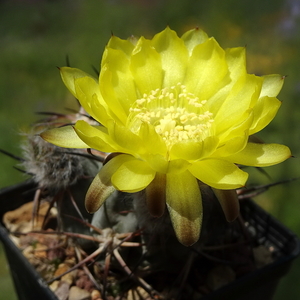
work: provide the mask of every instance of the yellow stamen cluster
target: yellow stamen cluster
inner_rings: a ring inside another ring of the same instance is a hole
[[[168,147],[170,147],[177,142],[186,140],[197,141],[201,141],[209,135],[212,123],[213,123],[212,115],[213,114],[203,108],[207,101],[205,100],[200,101],[194,94],[187,92],[186,86],[185,86],[180,83],[169,88],[157,89],[152,91],[148,94],[144,94],[142,98],[136,100],[130,109],[130,114],[128,120],[129,124],[128,125],[132,131],[137,132],[142,122],[146,122],[151,124],[154,126],[157,133],[162,136]]]

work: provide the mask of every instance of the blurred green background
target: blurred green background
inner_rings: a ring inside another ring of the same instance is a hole
[[[283,143],[290,146],[295,157],[277,166],[266,168],[273,181],[296,177],[300,176],[299,152],[300,126],[300,0],[213,0],[209,1],[175,0],[110,0],[28,1],[2,1],[0,6],[0,147],[17,155],[21,154],[19,145],[22,132],[39,118],[35,113],[39,111],[49,111],[64,112],[66,107],[70,108],[75,106],[75,102],[61,82],[56,66],[64,66],[68,55],[71,66],[80,68],[90,73],[94,72],[92,66],[98,68],[104,47],[112,32],[116,35],[125,38],[131,35],[151,37],[157,32],[162,30],[168,25],[181,35],[185,31],[197,26],[216,38],[223,47],[247,46],[248,67],[249,73],[262,74],[278,73],[288,76],[279,97],[283,104],[276,118],[259,136],[267,142]],[[300,216],[298,191],[299,181],[274,187],[266,193],[256,198],[260,204],[300,236]],[[282,280],[275,299],[300,299],[300,260],[297,260],[289,274]],[[1,155],[0,188],[23,181],[25,176],[13,168],[16,162],[11,158]],[[17,299],[14,293],[2,248],[0,248],[0,299],[11,300]],[[268,178],[256,172],[252,172],[252,182],[261,184],[270,182]]]

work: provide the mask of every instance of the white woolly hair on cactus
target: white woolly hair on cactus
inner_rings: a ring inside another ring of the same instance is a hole
[[[88,157],[88,154],[79,149],[71,149],[58,147],[45,141],[36,133],[26,134],[26,139],[22,145],[22,152],[23,160],[20,165],[25,169],[25,172],[31,175],[34,181],[38,183],[39,187],[45,188],[56,191],[56,190],[63,189],[76,183],[80,179],[86,177],[94,177],[99,168],[98,162]]]

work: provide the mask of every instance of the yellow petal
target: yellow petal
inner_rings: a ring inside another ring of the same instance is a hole
[[[156,173],[155,177],[151,183],[146,187],[146,200],[148,209],[150,213],[153,217],[161,217],[163,214],[165,209],[166,203],[166,175],[161,173]]]
[[[236,83],[240,78],[240,77],[244,78],[247,73],[246,68],[246,55],[244,47],[238,47],[236,48],[230,48],[225,50],[225,57],[227,65],[229,72],[223,79],[223,83],[217,88],[214,93],[210,98],[208,104],[209,107],[214,106],[215,109],[209,108],[210,111],[216,111],[217,113],[219,107],[221,107],[225,100],[228,96]],[[224,84],[224,86],[221,85]]]
[[[96,120],[100,123],[104,125],[106,124],[107,120],[111,118],[108,114],[109,110],[108,106],[104,101],[100,92],[98,83],[94,79],[90,77],[82,77],[74,80],[76,96],[80,103],[87,112]]]
[[[106,64],[101,68],[101,73],[99,79],[99,83],[101,88],[101,92],[106,100],[106,101],[114,115],[114,120],[119,123],[124,125],[126,122],[127,117],[127,113],[124,108],[125,104],[124,107],[119,101],[116,96],[112,82],[113,80],[113,74],[110,70],[108,64]]]
[[[224,100],[231,94],[233,89],[241,89],[241,83],[237,84],[237,81],[241,81],[246,79],[246,73],[247,75],[246,66],[246,55],[244,47],[238,47],[236,48],[230,48],[225,50],[225,57],[229,73],[223,78],[223,82],[224,86],[220,85],[220,87],[216,89],[214,93],[209,100],[208,104],[210,112],[217,112],[219,107],[220,107],[224,104]]]
[[[272,97],[276,97],[279,93],[282,88],[284,82],[284,78],[286,77],[279,75],[274,74],[270,75],[262,76],[263,80],[263,84],[262,89],[260,96],[261,97],[267,96]]]
[[[246,147],[242,151],[235,154],[226,158],[227,159],[235,163],[243,165],[259,167],[269,166],[277,164],[291,157],[291,153],[289,148],[283,145],[277,144],[264,144],[248,143]]]
[[[228,69],[227,64],[225,60],[225,52],[212,37],[203,43],[196,46],[193,51],[192,55],[189,60],[187,68],[186,73],[185,79],[183,83],[189,91],[201,99],[209,99],[215,92],[217,90],[224,85],[223,79],[228,73]]]
[[[199,159],[202,157],[202,152],[204,147],[203,142],[186,141],[182,141],[177,143],[172,146],[170,153],[170,155],[172,159],[177,158],[182,158],[191,161]]]
[[[185,159],[190,161],[197,160],[201,158],[204,158],[208,156],[214,152],[218,145],[218,138],[214,136],[210,136],[212,137],[207,137],[207,138],[200,142],[189,141],[185,141],[179,142],[173,145],[170,151],[170,155],[172,159],[174,158],[178,158]]]
[[[235,189],[244,186],[246,181],[248,177],[248,174],[240,169],[234,164],[225,160],[217,159],[206,159],[193,163],[188,169],[193,175],[201,181],[210,186],[217,189]]]
[[[80,103],[84,108],[91,116],[105,126],[106,121],[109,117],[108,115],[109,109],[102,97],[100,93],[99,85],[96,79],[88,74],[78,69],[66,67],[62,67],[64,68],[60,68],[61,76],[64,83],[72,94],[78,99]]]
[[[248,109],[251,108],[252,102],[254,98],[257,101],[260,91],[262,83],[262,79],[256,76],[247,74],[247,75],[240,77],[234,86],[233,86],[229,95],[223,102],[223,104],[219,107],[216,106],[216,103],[212,103],[210,109],[211,112],[215,112],[215,116],[214,119],[218,126],[221,126],[227,129],[240,123],[241,117],[246,118],[248,117]]]
[[[145,122],[144,122],[140,125],[139,136],[145,148],[145,151],[149,154],[154,154],[158,153],[164,156],[167,151],[167,148],[165,143],[162,138],[156,131],[153,125]]]
[[[136,89],[131,72],[130,67],[130,63],[129,59],[124,52],[118,49],[112,49],[107,47],[104,53],[103,63],[100,75],[100,84],[101,92],[104,98],[109,100],[108,102],[110,107],[120,119],[124,119],[123,123],[125,123],[126,116],[128,115],[129,109],[131,105],[137,98]]]
[[[114,157],[107,162],[102,168],[98,174],[94,179],[86,195],[85,204],[86,208],[88,212],[93,213],[98,210],[103,203],[115,190],[111,182],[111,177],[124,162],[129,161],[133,159],[133,157],[128,155],[121,154]]]
[[[253,109],[253,114],[254,118],[252,124],[250,128],[249,133],[251,135],[263,129],[264,128],[272,121],[281,105],[281,102],[277,99],[278,98],[265,96],[258,99],[257,103]]]
[[[249,135],[248,132],[248,130],[245,130],[244,133],[238,136],[233,137],[233,138],[228,140],[214,152],[214,156],[217,157],[226,157],[231,155],[242,150],[247,144]]]
[[[143,158],[151,167],[153,169],[157,172],[164,173],[180,173],[186,170],[190,164],[187,160],[181,159],[176,159],[168,160],[166,157],[159,154],[154,154],[144,153]]]
[[[105,127],[101,126],[92,126],[82,120],[76,122],[75,127],[74,127],[77,134],[80,138],[83,141],[91,148],[105,152],[116,152],[116,149],[115,144],[107,133],[107,129]]]
[[[151,45],[150,41],[145,39],[146,38],[141,37],[138,42],[132,53],[131,62],[131,66],[130,66],[133,77],[140,94],[139,96],[141,99],[144,93],[149,94],[151,91],[162,87],[163,78],[163,74],[161,61],[161,57],[157,52]]]
[[[177,36],[176,32],[167,27],[166,29],[159,33],[155,35],[151,42],[153,46],[160,55],[162,63],[162,68],[164,72],[163,85],[165,87],[169,87],[174,86],[178,83],[183,81],[185,74],[185,70],[187,63],[188,57],[188,53],[187,49],[184,44],[183,40]]]
[[[220,142],[219,141],[219,145],[221,145],[225,144],[232,139],[238,137],[244,137],[245,133],[249,134],[249,129],[252,123],[254,118],[253,114],[253,110],[249,109],[248,111],[241,115],[241,118],[237,120],[236,124],[224,124],[224,122],[219,124],[216,121],[215,128],[216,134],[219,138]],[[218,150],[222,151],[221,146]],[[231,127],[227,127],[228,125],[232,125]]]
[[[162,173],[166,173],[168,172],[169,162],[166,158],[165,156],[158,154],[146,153],[143,155],[143,159],[149,164],[149,166],[157,172]]]
[[[201,229],[203,212],[202,209],[202,202],[200,190],[196,178],[187,171],[177,174],[171,173],[167,174],[166,183],[166,197],[167,205],[175,232],[179,242],[186,246],[190,246],[196,242],[199,238]]]
[[[41,137],[48,142],[60,147],[69,148],[90,148],[90,146],[83,142],[76,133],[73,127],[74,126],[65,126],[63,127],[50,129],[40,134]]]
[[[64,83],[69,90],[73,95],[73,96],[77,98],[75,87],[75,79],[81,78],[84,77],[89,77],[97,83],[97,80],[93,77],[87,73],[79,69],[75,68],[66,67],[63,67],[59,68],[62,79]]]
[[[195,47],[199,44],[201,44],[205,42],[208,38],[207,34],[202,30],[198,28],[197,28],[190,30],[183,34],[181,38],[184,42],[189,52],[189,55],[191,55]]]
[[[111,180],[113,184],[118,190],[131,193],[140,191],[147,187],[154,178],[155,176],[155,171],[149,167],[149,166],[146,162],[133,158],[125,162],[124,162],[112,176]]]
[[[120,50],[125,53],[129,58],[134,48],[134,46],[130,40],[124,40],[117,37],[113,35],[110,39],[107,45],[107,48],[116,49],[116,50]]]
[[[237,195],[236,190],[225,190],[213,189],[214,192],[220,204],[225,215],[227,221],[230,222],[234,221],[238,216],[239,214],[239,201]]]
[[[141,142],[141,140],[139,136],[135,134],[126,127],[121,125],[119,125],[115,122],[111,121],[112,122],[108,122],[107,127],[109,136],[114,142],[114,144],[117,144],[118,151],[132,154],[136,153],[140,153],[144,152],[144,146]]]
[[[235,48],[229,48],[225,50],[226,54],[226,59],[230,72],[230,76],[233,83],[235,83],[240,76],[244,76],[247,72],[246,67],[246,48],[244,47],[237,47]]]

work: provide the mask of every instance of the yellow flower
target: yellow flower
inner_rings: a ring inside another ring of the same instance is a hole
[[[167,206],[178,240],[185,245],[191,245],[199,239],[202,217],[201,185],[211,186],[219,200],[228,221],[232,221],[237,217],[239,208],[235,190],[245,185],[248,174],[240,169],[237,164],[260,167],[278,164],[291,156],[289,148],[278,144],[259,144],[249,142],[249,136],[263,129],[274,118],[281,103],[276,97],[283,85],[283,77],[279,75],[257,76],[247,73],[245,59],[245,47],[222,49],[214,38],[210,38],[198,28],[188,31],[180,39],[172,29],[167,28],[149,40],[144,38],[123,40],[113,35],[104,51],[99,80],[78,69],[66,67],[60,69],[63,81],[72,94],[77,98],[88,113],[102,125],[92,126],[84,121],[79,121],[74,125],[51,130],[41,134],[44,139],[61,147],[76,148],[91,148],[106,152],[114,153],[95,178],[86,196],[86,206],[88,211],[95,212],[115,189],[130,193],[145,190],[149,210],[152,215],[159,217]]]

